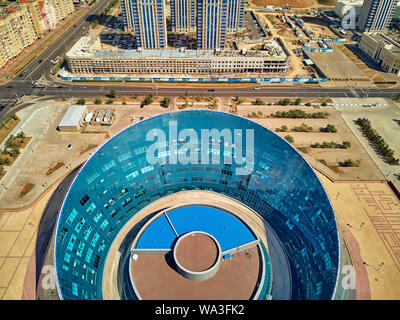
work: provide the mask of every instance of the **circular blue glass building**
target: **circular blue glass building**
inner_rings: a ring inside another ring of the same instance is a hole
[[[145,235],[138,244],[146,243],[151,247],[154,242],[142,228],[164,211],[164,221],[159,220],[158,232],[165,230],[160,239],[167,238],[170,248],[162,248],[172,252],[175,244],[183,234],[195,231],[204,231],[218,239],[223,251],[230,238],[240,240],[239,231],[225,232],[229,216],[219,219],[197,213],[184,223],[169,217],[165,213],[168,208],[164,203],[154,210],[153,205],[173,196],[175,202],[168,207],[185,203],[185,194],[192,192],[204,192],[203,203],[214,202],[214,197],[223,197],[244,208],[236,210],[239,217],[246,210],[262,222],[262,228],[247,221],[248,237],[254,234],[255,238],[246,242],[257,240],[260,260],[264,271],[255,276],[256,286],[248,298],[261,299],[287,298],[294,299],[332,299],[336,288],[339,260],[339,242],[334,213],[322,185],[309,165],[292,146],[271,131],[249,120],[229,114],[207,111],[186,111],[166,114],[151,118],[132,126],[111,139],[90,158],[77,175],[66,197],[58,220],[54,251],[59,295],[64,299],[106,299],[104,282],[110,278],[107,267],[108,260],[118,260],[116,285],[121,289],[123,299],[138,299],[128,274],[136,272],[131,268],[132,246],[141,231]],[[112,256],[112,248],[125,231],[123,239],[118,245],[122,254],[118,259]],[[162,223],[171,226],[180,224],[181,232],[163,227]],[[264,228],[266,239],[257,231]],[[226,260],[229,252],[225,251],[221,256]],[[235,253],[240,261],[240,253],[238,248]],[[188,220],[199,218],[197,224]],[[146,210],[153,214],[145,215]]]

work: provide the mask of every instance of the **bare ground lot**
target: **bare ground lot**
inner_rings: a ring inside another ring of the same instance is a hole
[[[337,168],[333,168],[337,175],[337,178],[343,180],[382,180],[384,178],[375,164],[343,120],[337,110],[330,106],[317,108],[302,106],[266,106],[238,105],[238,115],[245,117],[250,113],[262,111],[264,117],[249,119],[266,127],[274,132],[284,124],[288,127],[288,132],[276,132],[282,137],[289,135],[294,138],[294,142],[293,146],[301,149],[304,156],[315,160],[324,159],[329,167],[338,167],[338,162],[342,162],[348,159],[356,160],[360,160],[360,167],[345,168],[341,167]],[[328,119],[288,119],[265,117],[277,111],[287,111],[291,109],[300,109],[310,113],[315,112],[325,111],[329,113]],[[321,143],[325,141],[329,142],[334,141],[341,144],[344,141],[349,141],[352,146],[348,149],[319,149],[311,148],[310,145],[318,142]],[[302,125],[304,123],[313,128],[313,132],[296,132],[292,131],[293,127]],[[320,132],[319,129],[328,125],[326,124],[333,124],[337,129],[337,133],[332,133]],[[331,170],[322,165],[323,169],[327,170],[329,174],[333,174]]]
[[[344,80],[348,79],[369,80],[368,76],[351,60],[343,53],[337,45],[333,45],[333,52],[313,53],[307,53],[312,60],[321,70],[329,79],[340,79]]]

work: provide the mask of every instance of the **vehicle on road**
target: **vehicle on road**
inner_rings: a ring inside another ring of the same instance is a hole
[[[208,92],[214,92],[216,90],[214,89],[208,89]]]
[[[258,87],[254,87],[254,90],[260,90],[262,88]]]
[[[67,150],[70,150],[72,148],[72,144],[70,144],[67,146]]]

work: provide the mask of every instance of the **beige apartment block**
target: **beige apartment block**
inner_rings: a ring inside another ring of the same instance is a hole
[[[40,37],[44,32],[50,29],[54,29],[59,22],[64,19],[75,10],[73,0],[21,0],[17,3],[14,3],[4,8],[0,8],[0,68],[4,66],[9,60],[17,56],[27,47],[34,43],[36,39]]]
[[[400,76],[400,43],[394,39],[388,36],[381,32],[372,32],[370,33],[363,33],[362,37],[359,44],[360,49],[368,55],[372,59],[382,67],[386,72],[395,74]]]
[[[20,0],[19,3],[21,6],[25,6],[28,10],[28,13],[31,20],[33,24],[37,36],[41,35],[50,28],[49,24],[47,20],[46,14],[44,9],[44,5],[43,1],[37,0]]]
[[[171,74],[212,75],[225,74],[229,75],[236,74],[284,74],[288,69],[290,62],[290,54],[280,40],[269,40],[268,45],[269,50],[264,51],[248,50],[177,50],[173,49],[155,50],[103,50],[100,45],[99,38],[82,37],[66,54],[69,71],[75,74],[109,75],[114,74],[162,74],[166,75]]]
[[[44,8],[50,24],[55,27],[58,23],[64,19],[71,13],[74,11],[74,7],[73,0],[43,0],[44,6]]]
[[[0,12],[0,68],[9,60],[15,57],[23,51],[27,47],[34,43],[37,37],[34,26],[29,14],[27,7],[14,4],[4,8]]]

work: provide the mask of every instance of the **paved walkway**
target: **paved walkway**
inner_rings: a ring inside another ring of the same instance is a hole
[[[43,212],[50,197],[57,187],[59,183],[55,183],[32,204],[24,208],[13,210],[0,210],[0,299],[7,300],[35,299],[35,271],[35,248],[39,223]],[[30,290],[24,292],[24,287]]]
[[[353,263],[355,267],[365,265],[370,287],[370,295],[372,300],[381,299],[400,299],[400,235],[398,228],[400,217],[400,203],[386,182],[340,182],[334,183],[318,172],[319,176],[331,200],[339,227],[343,232],[350,231],[359,247],[360,255],[355,250],[351,251]],[[365,298],[366,290],[366,283],[361,286],[362,293],[361,297]],[[361,269],[361,279],[367,280]]]

